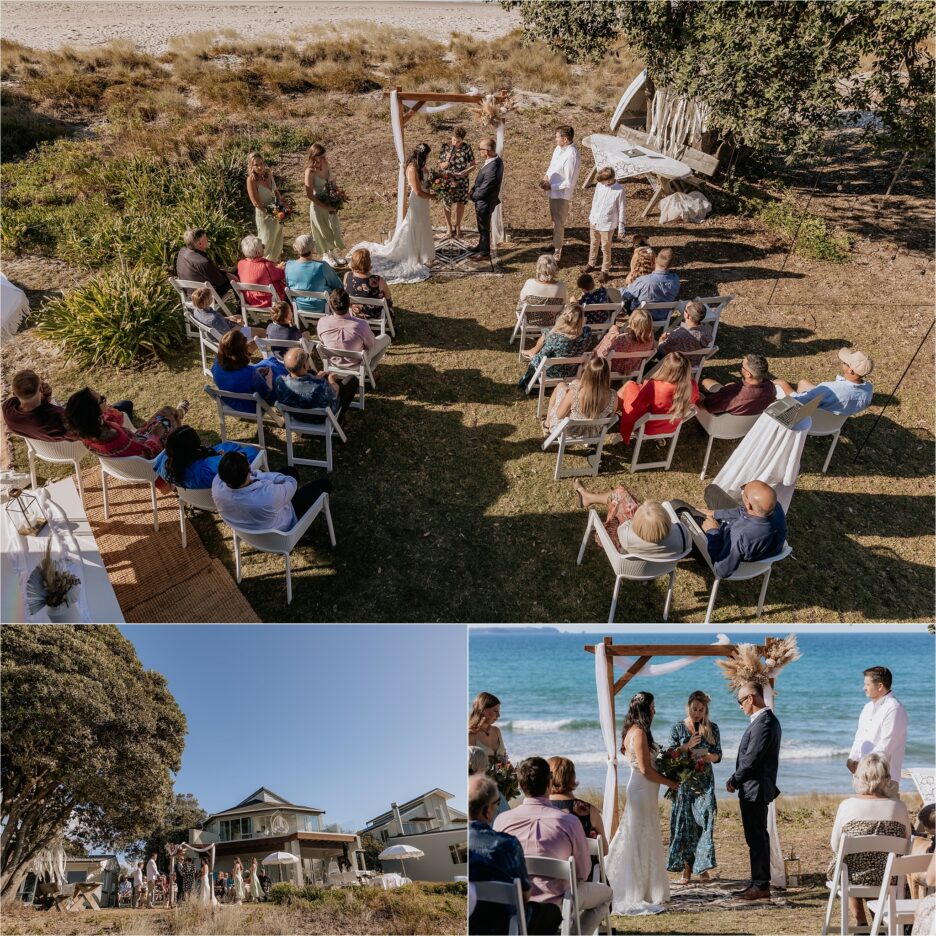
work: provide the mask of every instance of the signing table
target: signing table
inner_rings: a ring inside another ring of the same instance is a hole
[[[81,580],[76,600],[68,607],[62,620],[74,623],[123,623],[124,619],[73,480],[70,477],[29,493],[35,494],[48,521],[37,536],[20,536],[7,512],[0,508],[0,571],[3,581],[2,622],[44,623],[50,621],[45,607],[30,615],[25,599],[26,579],[44,556],[51,536],[52,542],[52,558],[66,563],[69,570]]]

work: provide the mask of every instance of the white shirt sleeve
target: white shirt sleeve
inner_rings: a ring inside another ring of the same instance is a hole
[[[862,755],[861,751],[863,738],[865,733],[865,724],[869,702],[863,709],[859,717],[859,722],[851,748],[848,759],[856,762],[860,760]]]
[[[577,153],[574,147],[570,145],[560,153],[559,158],[553,161],[555,165],[551,164],[550,181],[550,188],[551,194],[560,197],[569,197],[574,186],[577,173],[577,166],[578,160]]]
[[[623,186],[618,194],[618,235],[623,236],[625,231],[626,198]]]

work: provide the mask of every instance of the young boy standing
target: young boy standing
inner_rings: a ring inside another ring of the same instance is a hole
[[[596,270],[599,245],[602,253],[602,263],[599,283],[608,282],[611,266],[611,246],[615,227],[622,238],[625,231],[625,193],[622,186],[615,181],[614,169],[606,166],[597,172],[597,182],[589,217],[590,233],[590,247],[588,263],[584,272],[589,273]]]

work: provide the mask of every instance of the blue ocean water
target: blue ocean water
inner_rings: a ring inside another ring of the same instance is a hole
[[[786,793],[851,793],[851,777],[844,765],[865,699],[862,690],[862,670],[874,665],[886,665],[894,675],[893,692],[907,708],[909,724],[905,767],[933,766],[936,755],[934,727],[934,638],[926,633],[796,633],[802,658],[786,667],[778,676],[775,710],[782,724],[783,740],[778,786]],[[492,634],[470,632],[469,698],[485,689],[502,700],[501,729],[512,762],[536,754],[544,756],[563,755],[574,761],[581,787],[603,788],[605,769],[598,719],[593,656],[582,647],[599,642],[605,634],[530,633]],[[697,688],[711,695],[710,714],[721,730],[724,758],[715,768],[719,790],[730,773],[746,721],[713,658],[703,658],[678,672],[654,677],[638,675],[615,697],[619,731],[629,697],[641,689],[655,694],[654,738],[665,742],[674,723],[683,717],[686,697]],[[715,643],[715,632],[615,634],[615,644]],[[733,642],[761,642],[760,636],[727,632]],[[913,781],[903,780],[901,789],[910,792]]]

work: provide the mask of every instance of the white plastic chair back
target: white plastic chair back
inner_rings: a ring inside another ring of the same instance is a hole
[[[605,312],[607,314],[604,322],[598,323],[587,323],[593,334],[602,335],[606,333],[615,322],[622,309],[622,302],[609,302],[607,303],[596,303],[584,305],[582,307],[585,313]]]
[[[637,432],[634,450],[630,466],[630,472],[661,467],[669,471],[682,425],[695,415],[695,411],[693,407],[689,414],[673,429],[667,432],[652,434],[647,434],[644,429],[648,424],[656,422],[673,422],[669,414],[644,414],[637,422],[634,427]],[[639,463],[639,455],[641,447],[645,439],[658,440],[670,440],[665,460],[653,462]]]
[[[180,297],[180,302],[184,313],[193,313],[195,308],[191,301],[191,294],[195,289],[206,288],[211,291],[213,307],[227,317],[232,314],[229,309],[210,282],[201,282],[170,277],[170,282]],[[192,330],[192,323],[186,316],[186,333],[188,338],[195,338],[199,335]]]
[[[257,392],[249,393],[239,393],[224,391],[210,385],[206,385],[203,390],[215,401],[218,410],[220,426],[219,433],[222,441],[227,441],[226,426],[225,418],[233,418],[244,421],[256,423],[259,445],[265,450],[264,419],[269,418],[277,425],[281,425],[281,420],[277,413],[261,398]],[[245,401],[250,401],[254,407],[252,412],[235,408],[229,404],[234,400]]]
[[[655,355],[655,348],[638,354],[627,350],[610,352],[605,356],[609,363],[611,383],[618,382],[622,383],[632,380],[643,382],[645,368]],[[612,366],[612,362],[621,359],[637,361],[637,365],[627,372],[616,372]]]
[[[736,297],[733,295],[725,295],[721,296],[698,297],[694,300],[700,302],[706,307],[706,316],[703,322],[712,325],[712,343],[714,344],[717,338],[717,333],[722,313],[727,306]]]
[[[526,936],[527,930],[521,882],[516,877],[511,883],[487,881],[472,881],[476,891],[477,900],[507,906],[511,909],[507,932],[508,936]]]
[[[381,337],[389,331],[392,338],[396,337],[394,325],[389,312],[389,307],[386,299],[355,296],[350,296],[351,304],[365,307],[380,309],[382,314],[377,318],[370,318],[360,317]]]
[[[218,350],[218,340],[211,328],[197,321],[187,310],[185,314],[186,328],[199,340],[202,369],[206,377],[211,378],[212,374],[209,359],[216,355]]]
[[[322,363],[322,369],[340,376],[357,376],[359,387],[357,400],[350,406],[361,410],[365,409],[365,384],[369,382],[373,388],[375,383],[366,352],[331,348],[327,347],[320,342],[313,346]]]
[[[158,530],[158,511],[156,495],[156,482],[158,477],[154,469],[155,459],[148,460],[140,456],[112,457],[99,456],[102,479],[102,491],[105,520],[109,518],[109,503],[107,481],[108,476],[131,483],[142,484],[148,484],[150,488],[154,530]]]
[[[590,879],[592,883],[599,883],[608,884],[608,882],[604,860],[604,854],[602,846],[603,842],[600,838],[587,838],[590,856],[597,860]],[[603,921],[605,932],[609,936],[613,931],[611,920],[611,909],[609,903],[607,913]]]
[[[520,341],[518,352],[518,360],[523,362],[522,352],[527,348],[527,338],[531,336],[535,340],[548,328],[552,327],[556,318],[562,310],[562,306],[554,305],[537,305],[523,302],[516,311],[516,322],[508,344],[513,344],[519,333]],[[551,322],[547,325],[537,325],[530,322],[529,317],[535,313],[551,316]]]
[[[286,300],[292,305],[294,316],[294,321],[299,328],[315,331],[318,320],[328,315],[328,293],[323,291],[315,291],[295,289],[287,287],[285,291]],[[321,300],[324,304],[323,310],[319,312],[310,311],[300,308],[297,302],[299,298]]]
[[[333,468],[333,451],[332,438],[335,433],[345,443],[348,438],[331,408],[301,408],[290,406],[277,402],[274,406],[283,417],[286,438],[287,458],[288,465],[306,465],[325,468],[330,473]],[[294,455],[292,434],[321,437],[325,444],[325,459],[300,458]]]
[[[921,901],[913,899],[902,899],[907,875],[926,873],[933,855],[927,853],[903,856],[892,851],[888,856],[878,898],[869,902],[868,907],[874,914],[871,930],[871,936],[878,936],[882,922],[886,921],[888,936],[902,936],[904,926],[914,924],[917,910]]]
[[[306,349],[302,339],[295,340],[289,339],[273,339],[257,337],[254,340],[258,349],[264,357],[273,357],[276,351],[284,352],[292,348],[301,348]]]
[[[279,302],[279,295],[274,286],[265,284],[254,284],[242,282],[237,282],[231,284],[239,300],[244,323],[250,324],[256,322],[265,323],[269,318],[272,304]],[[269,294],[271,298],[270,303],[265,305],[256,305],[247,300],[246,292]]]
[[[548,372],[558,366],[575,366],[579,368],[576,372],[576,377],[580,372],[581,366],[585,364],[592,355],[590,351],[574,357],[543,357],[526,386],[526,394],[529,395],[534,388],[538,388],[537,417],[542,418],[545,408],[545,392],[547,388],[553,388],[564,381],[574,379],[567,376],[548,376]]]
[[[807,436],[833,436],[832,441],[822,468],[823,475],[827,472],[832,456],[845,423],[849,416],[835,414],[818,408],[812,415],[810,427],[807,432]]]
[[[35,458],[54,464],[73,464],[79,495],[84,505],[84,495],[80,467],[81,460],[90,453],[82,442],[65,440],[55,441],[38,440],[20,436],[26,445],[32,489],[38,488]]]
[[[725,440],[735,440],[743,438],[751,430],[758,419],[760,415],[739,415],[726,413],[718,414],[711,414],[700,406],[696,410],[696,419],[708,435],[708,440],[700,478],[704,480],[714,439]]]
[[[645,302],[636,307],[633,312],[640,308],[647,312],[652,319],[654,336],[658,337],[663,332],[669,330],[671,325],[678,322],[682,315],[686,305],[686,301],[676,301],[672,302]],[[654,317],[653,312],[667,312],[666,317],[658,320]]]
[[[296,524],[288,531],[269,530],[256,532],[242,530],[232,523],[221,513],[222,520],[233,530],[235,555],[236,579],[239,585],[242,579],[240,544],[241,540],[261,551],[284,555],[285,561],[287,592],[287,604],[291,604],[292,596],[290,553],[312,522],[320,513],[324,513],[332,547],[336,544],[333,524],[329,506],[328,494],[322,494],[302,517],[298,518]]]
[[[562,920],[560,931],[561,936],[569,936],[573,933],[581,936],[580,916],[578,906],[574,857],[564,860],[524,854],[528,876],[544,877],[562,881],[567,885],[561,902]]]
[[[618,422],[619,418],[616,414],[601,419],[589,420],[564,417],[542,444],[542,448],[545,452],[551,445],[558,443],[558,451],[554,474],[554,481],[566,477],[595,476],[599,473],[601,457],[607,434],[610,428]],[[570,446],[594,450],[585,457],[587,469],[563,467],[563,460]]]

